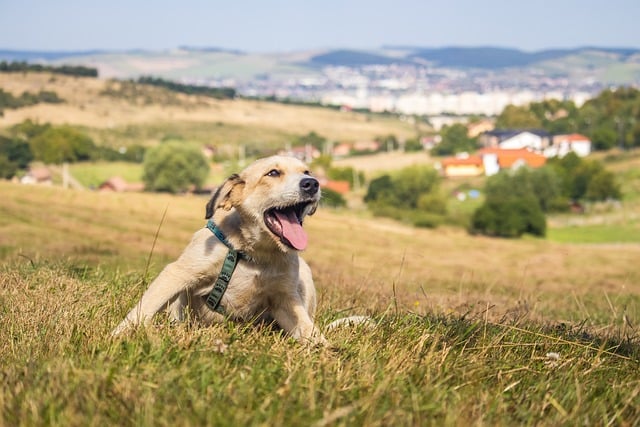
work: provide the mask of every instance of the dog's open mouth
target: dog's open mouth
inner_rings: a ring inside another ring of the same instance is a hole
[[[266,211],[264,215],[264,221],[270,231],[280,238],[283,243],[292,248],[298,250],[304,250],[308,242],[308,236],[302,226],[303,213],[310,202],[300,203],[295,205],[281,208],[273,208]]]

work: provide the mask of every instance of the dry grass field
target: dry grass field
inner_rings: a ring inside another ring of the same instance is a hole
[[[326,292],[349,293],[360,297],[363,311],[380,310],[392,303],[417,313],[480,310],[497,320],[507,313],[527,314],[532,318],[550,321],[586,322],[596,328],[621,325],[623,313],[634,317],[640,295],[640,273],[634,264],[640,257],[640,244],[587,245],[554,243],[543,239],[509,240],[470,236],[463,230],[454,228],[416,229],[384,219],[373,219],[325,209],[309,220],[307,226],[312,242],[305,256],[318,274],[318,286]],[[203,225],[205,197],[123,193],[117,194],[66,191],[56,187],[24,187],[0,182],[3,198],[0,250],[6,260],[43,259],[59,258],[74,263],[115,267],[129,271],[139,271],[145,264],[149,252],[153,246],[152,273],[179,254],[195,229]],[[159,226],[160,231],[154,248],[154,236]]]
[[[257,329],[228,322],[211,328],[171,324],[161,315],[153,325],[116,341],[108,336],[157,273],[180,253],[194,231],[203,226],[206,197],[62,190],[54,186],[25,186],[0,182],[0,426],[173,425],[401,426],[640,425],[640,271],[640,243],[632,237],[628,243],[559,243],[542,239],[504,240],[473,236],[458,228],[416,229],[358,212],[322,208],[305,222],[311,243],[303,255],[313,269],[319,298],[318,319],[320,326],[349,314],[369,314],[376,324],[373,328],[351,327],[327,333],[332,348],[308,348],[268,329]],[[166,105],[138,103],[100,95],[108,82],[46,75],[0,74],[0,87],[11,92],[54,90],[68,103],[5,111],[0,129],[30,118],[41,122],[68,123],[84,127],[100,143],[117,145],[131,143],[154,144],[171,133],[199,141],[226,141],[232,145],[251,140],[273,145],[312,131],[334,140],[362,139],[382,135],[413,136],[414,129],[394,119],[247,101],[212,101],[151,91],[145,95],[167,100]],[[637,223],[637,176],[634,157],[619,164],[616,173],[631,178],[623,183],[633,202],[598,226],[597,233],[634,234]],[[394,164],[432,161],[422,154],[400,158],[381,156],[357,158],[357,168],[373,174]],[[557,240],[571,241],[575,233]]]
[[[169,325],[160,318],[156,326],[120,340],[109,339],[109,333],[164,264],[177,256],[195,229],[203,226],[205,197],[144,194],[110,194],[0,183],[3,202],[0,206],[0,358],[3,362],[0,390],[0,425],[389,425],[638,425],[640,419],[639,335],[640,275],[636,266],[640,245],[560,245],[541,240],[497,240],[470,236],[456,229],[417,230],[389,221],[356,217],[348,212],[323,209],[307,221],[311,247],[303,254],[314,270],[319,296],[319,324],[349,314],[370,314],[378,324],[374,329],[350,328],[329,333],[334,349],[310,349],[268,332],[230,323],[210,328]]]

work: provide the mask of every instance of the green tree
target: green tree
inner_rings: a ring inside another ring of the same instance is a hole
[[[389,217],[410,222],[417,226],[426,227],[433,227],[442,222],[443,215],[446,214],[446,201],[440,191],[440,178],[434,168],[414,166],[400,170],[392,175],[383,175],[371,181],[364,199],[370,209],[375,215]]]
[[[439,190],[440,178],[436,170],[432,167],[416,166],[404,168],[394,174],[392,180],[393,184],[395,204],[400,207],[411,209],[418,209],[418,201],[423,194],[428,194],[433,192]]]
[[[534,179],[531,171],[523,169],[513,174],[505,171],[492,176],[486,181],[485,190],[486,197],[484,203],[472,214],[470,232],[499,237],[519,237],[526,232],[533,235],[544,236],[546,232],[546,221],[541,202],[535,191]]]
[[[9,179],[13,177],[17,171],[17,167],[16,163],[11,161],[4,153],[0,153],[0,178],[5,179]]]
[[[605,126],[600,126],[593,131],[591,135],[592,144],[595,150],[607,150],[612,148],[616,145],[617,139],[617,135],[615,130],[609,127]]]
[[[469,137],[466,126],[462,124],[456,124],[449,126],[444,126],[441,131],[441,142],[433,148],[432,153],[439,155],[450,155],[462,152],[474,152],[477,148],[477,143],[475,139]]]
[[[343,181],[347,181],[352,188],[356,186],[356,180],[358,184],[363,184],[365,180],[364,172],[358,172],[352,167],[348,166],[346,167],[332,167],[327,170],[327,177],[332,180]]]
[[[347,203],[344,197],[339,193],[335,191],[328,188],[322,188],[322,196],[321,201],[322,205],[336,208],[345,207]]]
[[[314,131],[312,131],[307,134],[299,137],[295,139],[294,145],[299,146],[303,146],[310,145],[319,150],[322,151],[326,142],[326,138],[318,134]]]
[[[95,147],[93,140],[88,136],[80,131],[69,126],[65,125],[64,126],[50,127],[29,140],[30,149],[33,154],[35,159],[48,163],[76,162],[77,161],[89,160]]]
[[[552,159],[549,164],[561,178],[563,196],[572,200],[603,201],[609,199],[620,199],[622,196],[619,184],[614,174],[606,169],[602,163],[596,160],[580,158],[574,153],[570,153],[561,159]]]
[[[395,199],[393,183],[390,175],[386,174],[370,181],[367,192],[364,198],[364,201],[369,204],[373,203],[386,204],[395,204]]]
[[[419,138],[409,138],[405,143],[405,151],[408,152],[416,152],[421,151],[424,149],[422,143],[421,143]]]
[[[535,113],[530,110],[528,106],[520,106],[508,105],[496,119],[496,128],[501,129],[521,129],[542,128],[542,121],[537,117]]]
[[[210,168],[207,160],[201,152],[198,147],[184,142],[166,142],[147,150],[143,164],[143,180],[147,190],[175,193],[187,191],[192,186],[201,188],[209,174]]]
[[[519,237],[526,233],[543,237],[546,233],[546,219],[541,209],[534,196],[531,194],[521,197],[502,197],[487,199],[481,207],[476,210],[472,216],[471,223],[471,232],[497,237]]]
[[[12,138],[0,136],[0,155],[4,155],[8,161],[14,163],[17,169],[26,169],[31,161],[33,160],[33,155],[27,143],[17,138]]]
[[[11,127],[9,131],[11,135],[17,138],[27,141],[39,135],[52,127],[49,123],[40,124],[29,119],[24,121]]]

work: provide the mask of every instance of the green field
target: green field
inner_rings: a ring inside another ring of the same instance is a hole
[[[548,229],[547,238],[556,242],[575,243],[591,243],[595,244],[616,243],[631,243],[636,244],[640,243],[640,223],[636,221],[620,224],[611,224],[572,226],[552,228]]]
[[[563,244],[536,239],[498,240],[469,236],[459,229],[415,230],[393,222],[324,209],[306,221],[311,243],[304,255],[313,269],[319,294],[318,322],[322,325],[345,314],[367,314],[375,318],[376,328],[347,328],[327,333],[334,348],[307,348],[271,331],[230,323],[208,328],[184,325],[171,326],[160,315],[155,325],[114,341],[108,333],[123,317],[154,275],[181,251],[193,231],[202,226],[206,198],[147,194],[110,194],[0,183],[3,202],[0,206],[0,361],[0,425],[485,425],[639,425],[640,343],[637,326],[640,315],[640,247]]]

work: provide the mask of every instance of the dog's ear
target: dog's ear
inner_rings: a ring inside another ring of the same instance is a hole
[[[233,207],[240,203],[240,195],[241,191],[244,186],[244,182],[238,174],[233,174],[221,185],[218,188],[206,206],[206,212],[205,219],[208,219],[212,217],[216,209],[221,208],[225,210],[229,210]]]

